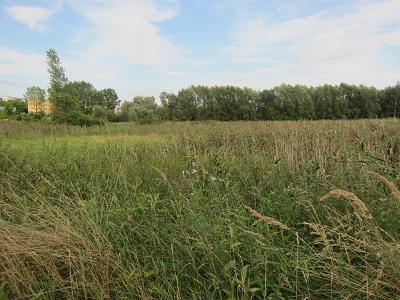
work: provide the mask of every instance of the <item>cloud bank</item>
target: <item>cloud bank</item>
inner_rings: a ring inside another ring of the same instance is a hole
[[[394,58],[385,55],[385,50],[389,47],[400,47],[400,0],[388,0],[359,4],[341,15],[332,14],[328,11],[323,11],[313,15],[295,18],[284,22],[269,22],[266,17],[258,16],[240,23],[231,44],[226,48],[232,63],[254,65],[253,75],[242,78],[243,83],[247,84],[267,82],[274,84],[282,82],[313,84],[319,84],[327,82],[337,83],[342,81],[380,85],[390,84],[399,74],[399,65],[395,66]]]

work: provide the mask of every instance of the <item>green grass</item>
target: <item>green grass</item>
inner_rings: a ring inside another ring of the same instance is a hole
[[[400,299],[400,201],[387,185],[370,175],[369,171],[378,172],[399,187],[400,121],[384,120],[285,122],[239,122],[167,123],[149,125],[119,124],[87,129],[59,125],[0,122],[0,262],[0,295],[5,294],[11,299],[18,297],[56,299],[133,299],[306,299]],[[357,217],[357,212],[347,199],[318,200],[335,188],[352,192],[362,200],[373,218]],[[288,230],[275,225],[279,223],[247,211],[245,205],[284,224]]]
[[[18,139],[8,138],[2,139],[0,146],[1,148],[15,151],[23,155],[34,155],[42,152],[67,150],[68,152],[75,153],[88,150],[93,151],[106,145],[124,145],[131,146],[141,144],[153,145],[152,144],[164,143],[168,141],[166,137],[151,135],[146,136],[140,135],[73,135],[71,136],[46,136],[30,138],[28,137]]]

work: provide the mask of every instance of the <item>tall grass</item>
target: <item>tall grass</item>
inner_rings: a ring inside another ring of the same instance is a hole
[[[362,120],[356,121],[166,123],[151,125],[113,124],[108,127],[83,129],[65,126],[0,122],[0,136],[8,143],[0,143],[0,295],[10,298],[83,299],[328,299],[398,299],[400,292],[400,237],[399,166],[400,124],[398,120]],[[83,145],[78,151],[67,146],[50,148],[55,137],[90,136],[96,135],[116,137],[95,145]],[[155,143],[127,142],[114,142],[121,136],[160,137]],[[33,155],[27,147],[9,147],[14,143],[20,145],[33,139],[43,139],[43,147]]]

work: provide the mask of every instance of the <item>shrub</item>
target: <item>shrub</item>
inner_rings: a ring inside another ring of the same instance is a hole
[[[103,108],[99,106],[95,106],[93,110],[92,116],[98,119],[110,122],[119,122],[119,116],[112,110]]]
[[[36,113],[27,113],[29,114],[23,113],[19,114],[16,116],[16,120],[21,121],[28,121],[26,122],[38,121],[43,120],[46,116],[43,112],[40,112]]]
[[[1,111],[0,109],[0,120],[3,119],[7,119],[7,113],[6,115],[5,111]]]
[[[52,120],[53,122],[61,124],[62,123],[66,123],[72,125],[84,127],[89,127],[95,125],[104,125],[104,122],[93,117],[79,113],[80,112],[71,112],[73,113],[63,114],[56,114],[52,116]]]

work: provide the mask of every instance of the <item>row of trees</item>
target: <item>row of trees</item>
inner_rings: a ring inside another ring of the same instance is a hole
[[[156,104],[154,97],[135,97],[133,102],[124,102],[122,107],[123,120],[150,121],[158,119],[165,120],[181,120],[185,121],[206,120],[221,120],[225,121],[246,120],[288,120],[311,119],[346,119],[392,117],[398,117],[400,108],[400,83],[382,90],[361,85],[351,85],[343,83],[339,85],[326,85],[315,87],[309,87],[302,85],[282,85],[259,92],[251,89],[231,86],[193,86],[180,90],[177,94],[164,92],[160,96],[161,106]]]
[[[50,83],[47,96],[51,103],[53,116],[60,116],[75,115],[113,121],[136,121],[145,123],[160,120],[194,121],[199,120],[220,120],[225,121],[248,120],[288,120],[311,119],[345,119],[391,117],[398,117],[400,113],[400,83],[382,90],[362,85],[351,85],[343,83],[339,85],[326,85],[315,87],[283,84],[274,88],[260,91],[232,86],[191,86],[181,90],[177,93],[162,92],[160,96],[161,104],[157,104],[156,100],[153,96],[145,97],[141,96],[133,98],[133,102],[123,102],[119,114],[113,113],[119,102],[116,92],[112,89],[96,90],[91,83],[83,81],[69,81],[57,53],[51,48],[47,53],[47,61],[50,78]],[[38,87],[29,87],[25,94],[25,99],[36,102],[36,112],[46,97],[46,91]]]

